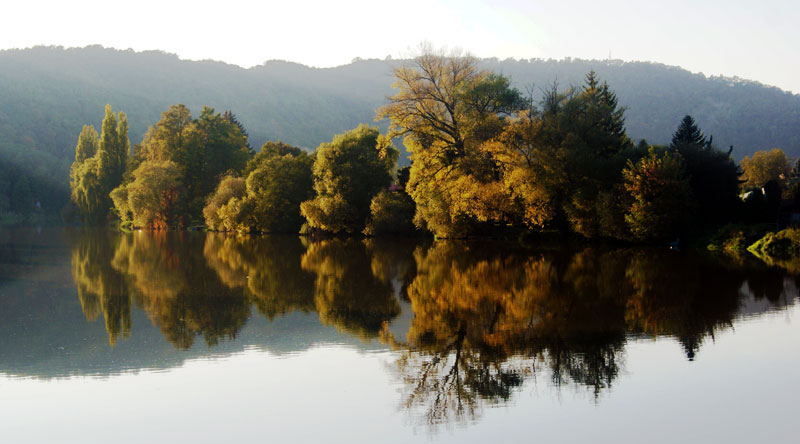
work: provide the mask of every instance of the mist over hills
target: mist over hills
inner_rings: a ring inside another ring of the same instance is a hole
[[[92,124],[98,129],[107,103],[129,115],[131,144],[139,143],[143,134],[171,104],[184,103],[197,115],[204,105],[233,112],[249,133],[251,144],[256,150],[267,140],[280,140],[312,150],[320,143],[363,122],[373,122],[375,110],[392,92],[392,67],[403,63],[399,60],[355,60],[347,65],[331,68],[313,68],[290,62],[272,61],[249,69],[214,61],[187,61],[159,51],[134,52],[92,46],[84,48],[38,47],[29,49],[0,51],[0,195],[10,195],[15,183],[25,174],[32,190],[36,198],[51,208],[66,198],[68,169],[73,159],[77,136],[83,124]],[[752,81],[693,74],[681,68],[646,62],[567,60],[482,60],[485,67],[510,77],[513,83],[523,91],[532,86],[535,94],[557,81],[561,88],[581,85],[585,74],[592,69],[618,94],[620,104],[626,107],[627,134],[635,140],[643,138],[652,143],[667,143],[683,115],[692,114],[706,135],[713,135],[716,147],[733,146],[736,160],[759,149],[782,148],[790,157],[800,157],[800,96]],[[13,204],[0,198],[0,210]]]

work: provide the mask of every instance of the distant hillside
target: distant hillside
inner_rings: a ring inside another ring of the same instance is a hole
[[[311,150],[335,134],[373,120],[375,110],[392,91],[391,69],[403,61],[358,60],[341,67],[320,69],[276,60],[250,69],[213,61],[184,61],[173,55],[155,51],[141,53],[93,47],[74,49],[51,47],[0,51],[0,212],[36,199],[50,209],[65,199],[66,177],[80,127],[87,122],[99,129],[105,103],[128,114],[132,144],[138,143],[147,127],[157,121],[170,104],[185,103],[196,115],[205,104],[219,111],[232,110],[249,132],[252,146],[257,149],[267,140],[282,140]],[[652,143],[667,143],[683,115],[692,114],[706,134],[713,134],[716,146],[733,146],[736,159],[759,149],[780,147],[793,157],[800,157],[800,97],[756,82],[697,75],[676,67],[640,62],[565,60],[536,60],[524,61],[487,59],[484,66],[509,76],[521,90],[532,84],[536,92],[556,81],[563,87],[582,84],[584,74],[593,68],[617,92],[621,104],[627,107],[627,131],[633,139],[645,138]],[[24,175],[31,193],[25,194],[25,184],[18,184]]]

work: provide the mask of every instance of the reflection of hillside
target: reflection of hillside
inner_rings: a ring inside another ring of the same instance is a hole
[[[130,334],[131,322],[131,314],[130,299],[124,277],[111,266],[109,259],[114,253],[114,245],[118,236],[111,232],[83,231],[71,232],[72,255],[71,260],[72,272],[82,309],[87,320],[94,321],[102,312],[111,347],[115,344],[119,337],[127,338]]]
[[[191,347],[196,335],[202,335],[209,345],[214,345],[220,338],[233,338],[249,317],[249,305],[241,292],[233,291],[221,283],[214,273],[210,274],[202,255],[202,239],[185,233],[159,232],[138,232],[121,236],[111,263],[115,269],[126,276],[129,289],[137,304],[145,310],[152,321],[159,327],[170,342],[181,348]]]

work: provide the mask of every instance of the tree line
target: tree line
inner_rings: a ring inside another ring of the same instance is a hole
[[[73,203],[83,222],[92,223],[118,218],[125,226],[156,229],[202,225],[217,231],[358,234],[428,232],[441,239],[551,231],[594,238],[652,242],[705,232],[731,222],[758,219],[764,208],[745,204],[740,197],[741,187],[763,187],[776,173],[784,189],[793,181],[788,159],[779,150],[743,159],[741,169],[730,156],[731,150],[719,150],[688,115],[679,124],[669,145],[655,147],[642,140],[635,144],[625,133],[625,109],[619,106],[616,94],[591,70],[580,88],[549,85],[538,102],[530,91],[523,95],[505,76],[480,68],[479,59],[458,54],[443,54],[429,50],[394,72],[396,93],[376,113],[376,118],[389,120],[389,133],[363,124],[320,145],[312,154],[282,142],[266,142],[257,154],[250,148],[247,132],[230,111],[221,114],[206,106],[196,119],[185,105],[172,105],[130,153],[126,117],[107,108],[100,135],[90,126],[81,131],[70,176]],[[400,138],[410,153],[411,166],[397,170],[398,151],[391,142]]]

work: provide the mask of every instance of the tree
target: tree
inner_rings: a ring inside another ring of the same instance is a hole
[[[248,201],[252,206],[251,229],[260,232],[271,232],[298,233],[305,220],[301,212],[301,204],[314,196],[312,168],[314,162],[313,158],[304,152],[296,154],[275,155],[262,161],[260,165],[247,176],[246,184]]]
[[[270,232],[297,233],[305,220],[300,213],[300,203],[313,197],[312,158],[301,149],[280,143],[267,142],[257,156],[247,163],[247,178],[236,178],[230,177],[223,179],[203,210],[205,219],[210,228],[222,231]]]
[[[624,217],[635,239],[646,241],[673,239],[686,229],[688,215],[693,206],[691,190],[684,171],[682,157],[676,152],[664,152],[661,157],[651,148],[648,155],[635,164],[631,160],[623,171],[626,191],[629,193],[632,203]]]
[[[711,137],[707,139],[702,134],[690,116],[686,116],[681,123],[673,136],[673,143],[670,147],[682,155],[692,193],[698,205],[693,215],[694,224],[701,228],[709,228],[719,226],[732,221],[738,212],[741,202],[739,198],[740,171],[731,157],[732,147],[726,152],[720,151],[713,146]]]
[[[690,115],[686,115],[682,120],[676,132],[673,134],[671,146],[674,148],[683,145],[695,145],[702,146],[709,142],[705,137],[696,124],[694,120]]]
[[[108,193],[121,184],[130,148],[127,118],[122,112],[115,116],[110,105],[106,105],[100,137],[92,126],[85,125],[79,135],[75,151],[75,159],[70,170],[70,180],[71,198],[82,220],[88,223],[97,223],[106,220],[113,205]]]
[[[332,142],[323,144],[317,149],[313,166],[314,188],[317,196],[300,204],[301,213],[306,219],[311,228],[336,233],[342,232],[357,233],[364,229],[370,210],[370,203],[373,197],[392,183],[392,174],[395,170],[398,152],[391,144],[391,140],[381,134],[377,128],[361,125],[355,129],[333,137]]]
[[[119,113],[119,120],[114,114],[110,105],[107,105],[105,109],[105,115],[102,125],[101,132],[97,154],[99,161],[99,170],[100,180],[109,191],[117,186],[121,183],[123,173],[125,169],[130,145],[127,136],[128,125],[126,117],[124,113]]]
[[[229,173],[238,174],[243,170],[248,160],[252,155],[246,135],[230,111],[227,119],[209,107],[204,107],[198,119],[192,122],[188,129],[189,136],[184,158],[181,164],[185,167],[184,183],[187,187],[188,210],[192,217],[198,216],[208,195],[212,193],[220,178],[225,174]]]
[[[777,148],[767,151],[758,151],[754,153],[752,157],[746,156],[740,161],[740,165],[743,172],[742,179],[746,180],[742,185],[743,189],[756,188],[761,188],[768,182],[772,180],[776,181],[782,188],[786,185],[788,179],[792,171],[792,167],[791,163],[783,151]]]
[[[564,232],[573,231],[587,237],[605,236],[619,237],[619,224],[608,212],[607,203],[618,200],[619,194],[620,173],[626,159],[632,154],[632,144],[624,131],[624,109],[617,106],[617,99],[606,83],[600,84],[595,74],[590,72],[581,91],[571,88],[561,91],[556,83],[546,90],[538,110],[530,97],[526,108],[510,118],[502,133],[483,145],[497,164],[505,192],[513,202],[507,206],[512,216],[508,220],[532,228],[554,227]]]
[[[389,99],[389,103],[378,110],[377,117],[390,119],[390,137],[404,136],[404,144],[411,152],[412,165],[407,190],[417,206],[415,225],[429,229],[440,237],[459,237],[474,231],[476,223],[502,220],[505,216],[505,199],[501,198],[501,186],[496,177],[495,165],[480,146],[502,132],[506,117],[518,109],[521,103],[519,92],[511,86],[508,78],[478,68],[478,60],[471,56],[455,53],[447,55],[423,46],[421,55],[415,58],[412,64],[394,70],[396,94]]]
[[[238,217],[235,221],[220,216],[230,214],[226,207],[230,204],[233,199],[240,200],[244,199],[246,194],[245,180],[241,178],[229,176],[223,178],[220,182],[215,191],[209,198],[206,205],[203,210],[203,214],[206,225],[212,230],[221,231],[236,231],[240,222]]]
[[[214,108],[204,107],[198,119],[192,119],[191,112],[185,105],[171,105],[162,115],[160,120],[148,129],[141,144],[135,151],[131,171],[144,162],[156,162],[171,161],[179,168],[179,179],[183,188],[179,201],[172,203],[174,212],[179,215],[179,219],[187,223],[193,219],[202,217],[202,211],[209,195],[213,192],[219,181],[226,174],[237,175],[243,170],[251,154],[246,134],[231,112],[227,112],[225,116],[215,113]]]
[[[411,233],[415,230],[413,219],[415,209],[413,200],[410,197],[404,190],[393,191],[383,190],[376,195],[372,200],[370,204],[370,212],[369,221],[364,231],[365,235]]]
[[[174,162],[167,160],[163,161],[143,161],[132,174],[133,178],[132,182],[119,186],[110,194],[119,216],[124,222],[129,220],[135,227],[154,229],[163,229],[185,222],[181,220],[180,214],[177,208],[181,195],[181,171],[179,166]]]
[[[84,125],[80,134],[79,133],[78,142],[75,151],[75,162],[81,163],[90,158],[94,157],[98,150],[99,146],[99,137],[93,126],[89,125]]]

